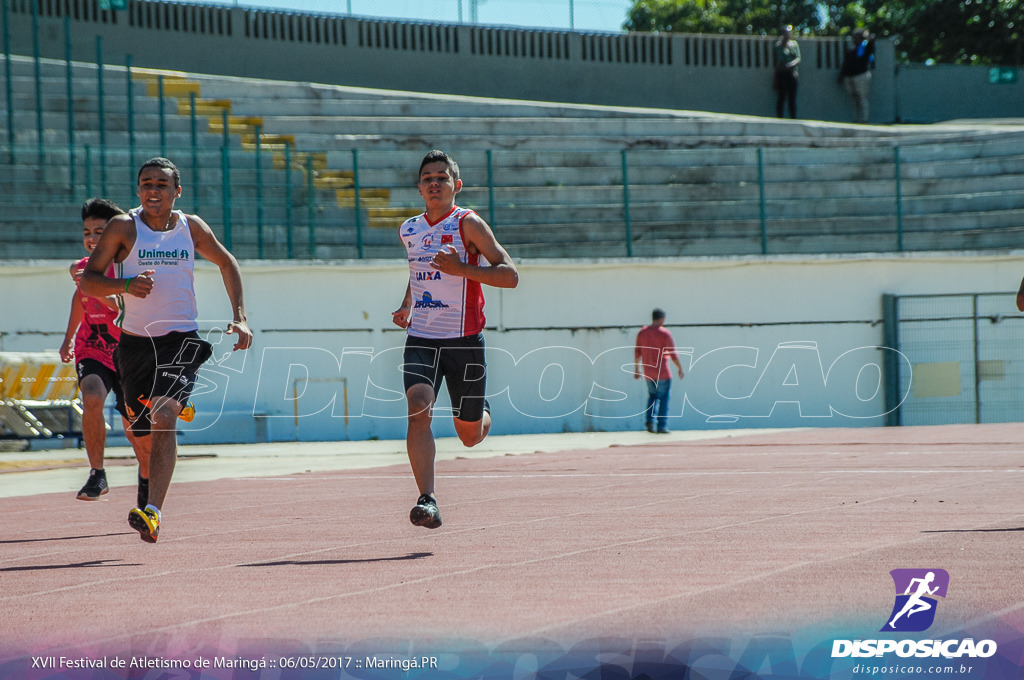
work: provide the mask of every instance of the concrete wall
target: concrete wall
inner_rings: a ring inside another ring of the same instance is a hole
[[[898,97],[896,104],[897,115],[903,122],[929,122],[940,119],[1015,117],[1024,117],[1024,81],[1020,77],[1020,70],[1016,69],[1018,77],[1012,82],[990,82],[990,69],[985,67],[910,64],[900,66],[897,73]]]
[[[1024,267],[1024,252],[1003,255],[963,254],[575,261],[520,262],[522,284],[514,291],[487,290],[489,389],[497,433],[638,429],[646,391],[629,373],[635,332],[656,305],[665,308],[677,345],[693,349],[684,359],[688,376],[672,386],[672,428],[883,425],[885,406],[879,366],[884,362],[881,295],[1015,291]],[[256,345],[248,353],[231,353],[216,330],[225,324],[228,304],[216,270],[201,262],[196,273],[202,328],[219,347],[194,395],[200,414],[182,436],[190,442],[313,439],[402,438],[405,412],[399,368],[404,333],[390,324],[391,314],[404,291],[406,268],[402,261],[275,263],[243,262],[249,320],[256,333]],[[71,289],[65,262],[5,263],[0,269],[0,290],[19,292],[0,296],[0,351],[56,351],[63,335]],[[440,417],[434,429],[439,435],[453,435],[450,418]],[[1012,295],[1006,294],[1006,314],[1014,314]]]

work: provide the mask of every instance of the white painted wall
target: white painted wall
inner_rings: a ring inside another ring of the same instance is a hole
[[[637,429],[642,426],[645,388],[629,374],[635,333],[656,305],[664,308],[678,347],[692,347],[686,379],[672,383],[672,428],[881,425],[884,406],[877,365],[882,363],[882,294],[1015,292],[1024,269],[1024,252],[1004,254],[908,254],[581,261],[547,260],[520,262],[521,286],[514,291],[487,290],[489,397],[495,418],[494,433]],[[194,398],[201,414],[183,436],[193,443],[220,441],[403,438],[405,409],[399,369],[404,332],[391,325],[391,313],[404,294],[406,267],[401,261],[292,263],[242,262],[248,315],[257,343],[248,353],[219,352],[206,368]],[[4,263],[0,270],[0,351],[55,351],[61,342],[72,288],[65,261]],[[222,327],[230,314],[217,269],[199,262],[196,278],[203,332]],[[454,434],[449,417],[437,417],[434,430],[440,435]],[[1006,314],[1015,314],[1012,294],[1006,295]]]

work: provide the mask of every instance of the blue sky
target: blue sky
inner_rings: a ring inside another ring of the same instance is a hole
[[[336,13],[427,21],[458,22],[470,23],[475,12],[477,23],[563,29],[573,28],[580,31],[620,31],[628,10],[632,5],[632,0],[390,0],[385,3],[378,0],[214,0],[208,4],[221,4]]]

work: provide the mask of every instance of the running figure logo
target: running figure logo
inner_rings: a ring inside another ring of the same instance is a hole
[[[895,584],[896,596],[893,609],[886,624],[880,631],[920,632],[928,629],[933,623],[936,611],[937,600],[935,596],[945,598],[949,582],[949,573],[941,569],[897,569],[890,572]]]

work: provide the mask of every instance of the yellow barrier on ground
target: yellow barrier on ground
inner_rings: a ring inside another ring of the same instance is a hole
[[[74,365],[62,363],[55,352],[0,352],[0,400],[25,401],[69,401],[77,398],[78,386]]]

